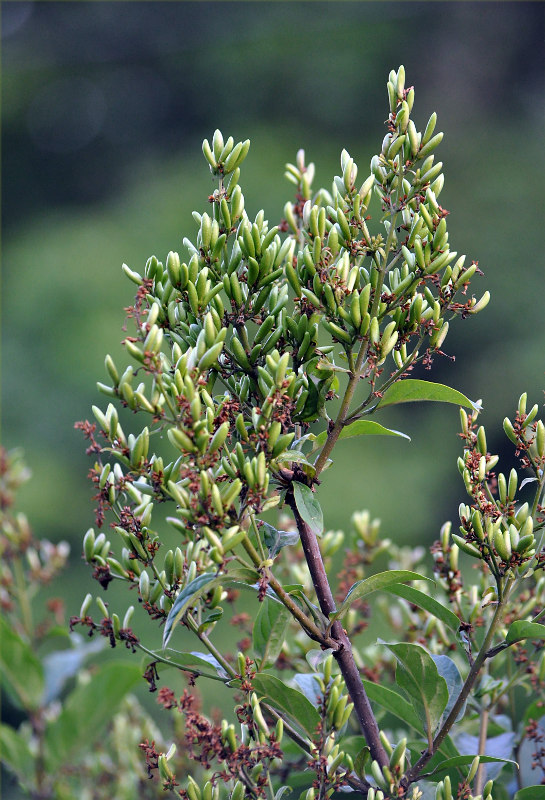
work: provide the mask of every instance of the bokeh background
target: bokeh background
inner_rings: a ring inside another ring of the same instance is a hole
[[[444,162],[446,182],[440,202],[449,210],[450,247],[477,260],[485,276],[472,284],[476,295],[489,288],[493,299],[484,313],[452,327],[445,349],[456,360],[438,359],[429,378],[450,384],[483,403],[490,450],[501,453],[505,470],[513,463],[500,423],[526,389],[531,402],[543,403],[545,359],[544,288],[544,3],[294,2],[2,2],[2,398],[3,444],[23,448],[34,477],[19,500],[39,536],[69,540],[73,548],[72,569],[51,590],[66,597],[67,613],[77,613],[83,594],[97,588],[80,559],[81,536],[94,520],[84,443],[73,422],[90,416],[92,403],[107,405],[94,383],[106,379],[103,363],[107,351],[121,359],[122,324],[135,292],[120,270],[122,262],[139,271],[152,253],[163,259],[171,248],[181,250],[183,237],[196,235],[191,210],[206,208],[212,183],[199,146],[218,126],[226,135],[253,140],[241,179],[250,216],[263,207],[272,225],[280,218],[291,186],[283,177],[284,165],[302,146],[317,166],[317,185],[330,186],[344,146],[356,160],[363,180],[372,155],[380,148],[387,111],[386,81],[389,70],[405,64],[408,85],[416,86],[415,121],[422,130],[434,109],[445,137],[436,157]],[[383,521],[384,535],[412,545],[431,543],[445,519],[455,519],[465,491],[455,465],[460,447],[456,407],[425,404],[383,414],[380,422],[408,432],[413,440],[350,440],[339,447],[336,467],[325,474],[322,495],[328,528],[346,527],[353,510],[367,507]]]

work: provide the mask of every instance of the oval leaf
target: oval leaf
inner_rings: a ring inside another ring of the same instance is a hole
[[[430,579],[418,573],[406,570],[389,570],[384,572],[373,575],[368,578],[359,581],[352,586],[348,592],[341,606],[334,614],[330,615],[330,619],[333,621],[340,619],[345,615],[354,601],[360,599],[377,590],[386,589],[392,585],[401,583],[402,581],[413,580],[426,580],[435,583]]]
[[[408,402],[425,401],[445,402],[472,408],[477,411],[481,409],[480,404],[475,403],[460,392],[450,387],[437,383],[415,379],[406,379],[392,384],[384,393],[376,408]]]
[[[218,576],[214,573],[202,573],[181,590],[177,596],[166,620],[163,638],[163,648],[165,648],[171,636],[173,629],[178,623],[189,608],[201,597],[217,586],[234,582],[251,583],[255,582],[259,576],[256,571],[243,568],[239,568]]]
[[[460,626],[460,619],[449,608],[425,593],[412,587],[401,584],[395,584],[385,590],[389,592],[403,598],[412,604],[427,611],[441,621],[457,634]]]
[[[506,638],[506,643],[511,644],[524,639],[545,639],[545,625],[543,624],[529,621],[514,621],[509,627]]]
[[[300,515],[315,536],[320,537],[324,528],[322,510],[312,490],[306,485],[296,481],[293,484],[293,492],[296,505]]]
[[[410,441],[410,437],[404,433],[391,429],[389,429],[376,422],[369,420],[358,420],[346,426],[341,431],[338,439],[342,439],[365,435],[382,435],[402,437]],[[313,450],[324,445],[327,439],[328,431],[322,431],[316,438],[313,448]]]
[[[433,772],[429,773],[428,778],[432,777],[436,778],[454,768],[458,768],[472,764],[473,761],[476,755],[462,755],[444,760]],[[516,767],[518,767],[518,763],[512,760],[492,756],[480,755],[480,763],[490,763],[494,762],[509,763],[513,764]]]
[[[270,705],[280,711],[289,715],[294,722],[304,730],[306,734],[312,738],[320,721],[320,715],[312,703],[299,691],[288,686],[279,679],[267,674],[258,674],[251,680],[255,691]]]
[[[514,797],[514,800],[545,800],[545,785],[535,785],[526,787],[517,791]]]
[[[370,700],[375,702],[382,708],[410,726],[419,733],[421,732],[421,723],[411,704],[397,692],[385,686],[363,679],[362,682],[366,692]]]
[[[436,664],[428,652],[420,645],[405,643],[384,643],[394,655],[398,663],[396,671],[396,682],[409,698],[415,701],[415,709],[423,724],[426,735],[430,738],[440,722],[449,699],[449,694],[446,681],[439,673]]]
[[[273,601],[266,597],[261,604],[253,628],[253,650],[261,660],[260,669],[264,669],[269,664],[273,664],[279,656],[291,617],[290,613],[285,606]]]

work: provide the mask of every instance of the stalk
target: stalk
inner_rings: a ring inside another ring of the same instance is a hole
[[[362,732],[369,746],[372,758],[378,762],[381,767],[389,764],[389,760],[380,739],[378,726],[354,659],[351,643],[339,620],[335,620],[331,628],[331,637],[335,643],[334,656],[338,663],[354,706]],[[292,491],[286,498],[293,512],[303,547],[306,559],[322,612],[327,616],[336,611],[336,607],[316,538],[299,514]]]

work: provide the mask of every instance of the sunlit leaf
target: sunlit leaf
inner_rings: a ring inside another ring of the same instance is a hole
[[[545,625],[538,622],[524,621],[520,620],[512,623],[509,627],[506,638],[506,643],[511,644],[524,639],[545,639]]]
[[[408,402],[421,401],[430,401],[450,403],[480,410],[480,405],[472,401],[459,391],[439,383],[415,379],[406,379],[397,382],[388,387],[377,405],[377,408]]]
[[[343,602],[337,611],[329,617],[332,620],[341,619],[347,612],[352,604],[356,601],[378,590],[383,590],[395,584],[410,580],[426,580],[434,583],[430,579],[418,573],[406,570],[389,570],[384,572],[376,574],[355,583],[348,592]]]
[[[368,420],[358,420],[346,426],[341,431],[338,439],[342,439],[365,435],[382,435],[402,437],[410,441],[410,437],[402,432],[387,428],[374,421]],[[323,431],[317,435],[313,447],[313,451],[324,445],[327,439],[328,431]]]

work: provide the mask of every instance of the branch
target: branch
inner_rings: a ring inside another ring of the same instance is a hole
[[[351,643],[339,620],[335,620],[331,628],[331,637],[335,643],[334,656],[338,663],[354,706],[362,732],[369,746],[372,758],[378,762],[381,767],[389,764],[389,759],[380,739],[378,726],[354,659]],[[286,500],[294,515],[308,566],[322,612],[327,616],[336,611],[336,607],[329,583],[316,537],[299,514],[291,489],[287,495]]]

